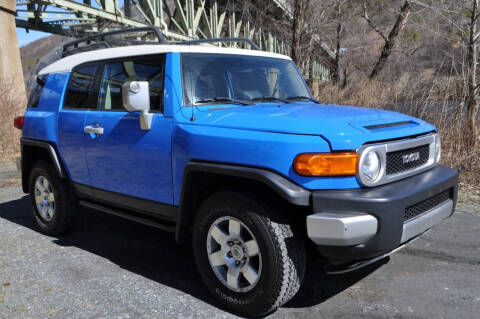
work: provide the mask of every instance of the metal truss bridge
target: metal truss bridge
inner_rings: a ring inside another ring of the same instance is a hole
[[[290,55],[290,46],[281,36],[278,26],[287,25],[293,17],[286,0],[148,0],[16,0],[16,13],[15,22],[17,27],[73,37],[81,37],[94,33],[103,32],[128,27],[156,26],[162,31],[167,39],[177,41],[207,38],[230,37],[245,37],[254,40],[262,50]],[[256,25],[254,17],[260,12],[248,12],[248,3],[252,4],[269,16],[271,22],[268,28]],[[313,78],[320,80],[327,80],[329,76],[328,63],[314,61],[313,66]],[[324,53],[323,61],[327,61],[332,58],[332,53],[323,43]],[[300,63],[299,67],[304,70],[304,75],[309,79],[310,75],[306,71],[310,69],[305,63]]]

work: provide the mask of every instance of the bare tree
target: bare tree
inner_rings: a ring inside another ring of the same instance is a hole
[[[466,104],[467,108],[466,123],[466,132],[470,132],[470,134],[466,134],[466,139],[467,145],[473,146],[477,143],[478,135],[475,115],[477,111],[478,107],[477,91],[478,87],[476,78],[477,68],[477,61],[478,57],[477,53],[478,45],[478,40],[480,35],[477,31],[477,21],[480,16],[478,10],[479,0],[472,0],[472,4],[470,16],[468,50],[468,74],[467,99]]]
[[[341,43],[343,28],[342,10],[342,6],[344,2],[343,0],[338,0],[337,2],[336,19],[337,17],[336,35],[335,56],[332,77],[333,82],[337,84],[339,82],[340,78],[339,64],[340,64]]]
[[[302,44],[308,36],[306,30],[307,25],[308,27],[308,19],[310,15],[310,5],[311,1],[307,0],[293,0],[293,16],[291,33],[292,37],[291,46],[291,57],[294,62],[298,64],[301,60],[302,52]]]
[[[363,3],[364,9],[363,13],[363,17],[367,22],[373,30],[374,30],[382,37],[385,42],[379,58],[375,66],[370,74],[369,78],[373,79],[379,74],[385,65],[387,60],[395,46],[399,33],[404,29],[408,19],[411,9],[411,5],[409,1],[405,0],[404,4],[403,4],[393,27],[388,35],[388,36],[375,25],[368,15],[366,2],[364,0]]]
[[[478,112],[479,106],[479,96],[480,86],[477,82],[478,47],[480,40],[480,33],[478,30],[478,24],[480,19],[479,4],[479,0],[470,0],[444,1],[433,4],[415,0],[410,0],[411,3],[423,8],[429,9],[444,20],[453,30],[462,35],[463,44],[462,48],[466,49],[466,54],[458,54],[454,56],[458,62],[462,70],[464,77],[465,88],[463,100],[458,109],[456,114],[462,114],[461,107],[464,105],[466,109],[464,120],[464,142],[469,147],[474,147],[479,144]]]

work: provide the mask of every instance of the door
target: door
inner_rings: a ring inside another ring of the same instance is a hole
[[[94,91],[94,80],[97,68],[97,63],[85,64],[77,67],[71,72],[64,99],[64,103],[58,115],[58,146],[61,157],[64,162],[70,178],[73,182],[88,185],[90,178],[85,158],[84,139],[84,129],[86,114],[88,110],[97,108],[97,97]]]
[[[163,113],[164,54],[151,57],[131,58],[104,62],[102,66],[103,70],[99,86],[98,109],[87,112],[85,124],[88,128],[85,134],[85,151],[89,174],[94,196],[106,199],[105,195],[124,203],[126,198],[117,195],[124,195],[132,197],[133,203],[138,203],[138,199],[144,199],[169,204],[173,203],[172,187],[171,144],[172,118],[166,118]],[[140,130],[139,112],[128,113],[122,105],[121,86],[125,81],[149,81],[151,112],[154,113],[151,130]]]

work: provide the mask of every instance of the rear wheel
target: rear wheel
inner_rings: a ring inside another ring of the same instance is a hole
[[[42,161],[38,161],[34,166],[31,172],[29,180],[29,188],[31,203],[35,219],[38,225],[43,232],[50,235],[56,235],[72,229],[79,222],[79,211],[76,198],[66,181],[59,178],[56,172],[50,165]]]
[[[262,201],[250,196],[233,192],[218,192],[207,198],[201,206],[196,217],[193,236],[193,245],[196,263],[203,280],[212,294],[223,304],[237,313],[250,316],[263,315],[275,310],[293,297],[299,289],[305,270],[305,251],[303,239],[295,234],[287,220],[281,216],[279,211]]]

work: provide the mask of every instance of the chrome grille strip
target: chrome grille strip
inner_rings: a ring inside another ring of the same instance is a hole
[[[372,182],[368,181],[359,174],[357,176],[358,180],[365,186],[371,187],[388,183],[414,175],[424,171],[434,166],[435,164],[435,144],[437,137],[437,133],[432,133],[424,136],[396,141],[374,144],[367,144],[362,146],[357,152],[361,155],[366,152],[373,150],[379,155],[381,162],[381,171],[378,178]],[[429,148],[429,152],[428,160],[421,165],[397,173],[387,174],[386,170],[387,164],[387,154],[390,153],[413,148],[419,147],[427,144]]]

